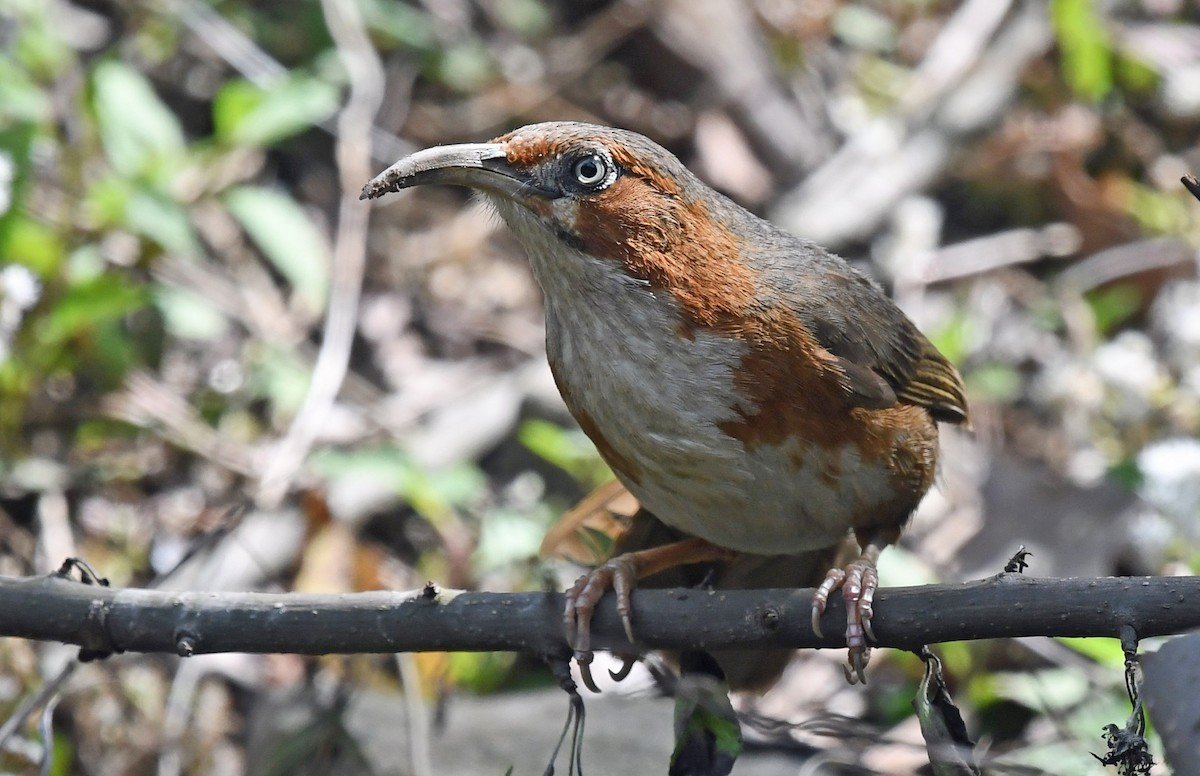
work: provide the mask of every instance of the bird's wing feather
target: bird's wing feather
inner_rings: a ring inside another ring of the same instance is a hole
[[[834,356],[844,375],[844,384],[855,406],[886,407],[898,402],[926,407],[937,420],[954,423],[967,423],[968,412],[964,386],[957,370],[916,327],[897,306],[865,277],[840,259],[808,242],[801,247],[813,260],[805,263],[804,277],[793,276],[785,287],[793,291],[786,300],[814,335],[821,346]]]

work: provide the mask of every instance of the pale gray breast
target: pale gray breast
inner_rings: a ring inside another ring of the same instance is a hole
[[[862,463],[849,451],[840,452],[833,468],[847,477],[829,477],[827,453],[810,453],[798,439],[781,446],[762,445],[751,449],[719,428],[722,423],[736,420],[746,399],[736,389],[734,375],[748,346],[743,341],[702,330],[681,334],[682,315],[671,295],[630,277],[619,265],[569,248],[535,216],[519,206],[498,202],[498,210],[521,240],[546,299],[547,352],[569,408],[585,429],[590,425],[604,437],[596,443],[633,464],[632,471],[617,474],[646,507],[668,525],[726,547],[765,555],[819,548],[842,538],[853,519],[851,510],[888,497],[887,470]]]

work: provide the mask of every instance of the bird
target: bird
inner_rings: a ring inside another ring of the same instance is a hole
[[[937,474],[938,423],[969,424],[966,390],[958,370],[875,283],[840,257],[759,217],[708,186],[665,148],[637,132],[589,123],[558,121],[526,125],[486,142],[432,146],[397,161],[363,187],[361,199],[426,184],[461,184],[482,194],[521,243],[544,298],[547,359],[565,405],[619,482],[661,526],[659,543],[636,543],[579,578],[567,592],[563,627],[590,688],[591,618],[597,604],[611,590],[629,641],[634,640],[631,594],[640,580],[691,564],[708,564],[752,584],[792,576],[802,584],[813,561],[827,563],[812,600],[812,626],[816,633],[829,597],[839,589],[846,603],[847,679],[865,682],[879,553],[896,541]],[[857,555],[843,564],[831,560],[848,536],[857,543]],[[758,565],[772,574],[735,573]]]

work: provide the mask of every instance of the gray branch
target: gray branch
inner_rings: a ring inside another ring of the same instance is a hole
[[[422,591],[343,594],[185,593],[103,587],[55,575],[31,578],[0,577],[0,636],[72,643],[96,652],[173,652],[184,655],[225,652],[320,654],[425,651],[517,651],[545,655],[565,653],[561,616],[564,600],[562,594],[461,592],[428,587]],[[1124,625],[1132,626],[1140,638],[1178,633],[1200,627],[1200,577],[1052,579],[1003,574],[975,582],[878,590],[874,628],[880,646],[909,649],[938,642],[1024,636],[1117,636]],[[821,621],[826,637],[818,640],[808,623],[812,590],[703,591],[646,589],[634,592],[634,624],[640,648],[804,648],[841,646],[846,610],[837,596]],[[598,646],[627,646],[611,597],[606,595],[592,624]]]

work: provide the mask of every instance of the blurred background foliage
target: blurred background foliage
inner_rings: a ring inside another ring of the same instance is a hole
[[[0,573],[45,573],[71,554],[84,557],[115,583],[196,589],[349,590],[438,584],[499,590],[560,586],[534,559],[545,528],[608,473],[560,404],[544,363],[539,295],[514,240],[460,190],[425,190],[372,210],[369,229],[355,226],[356,186],[403,154],[428,144],[485,139],[534,120],[573,118],[623,125],[659,140],[713,185],[757,212],[838,250],[879,279],[965,373],[973,401],[974,435],[947,434],[941,485],[921,509],[903,548],[885,555],[885,584],[994,574],[1020,543],[1032,548],[1035,574],[1191,573],[1200,529],[1200,284],[1195,276],[1200,207],[1177,182],[1200,167],[1200,12],[1184,0],[809,0],[395,0],[251,2],[244,0],[0,0]],[[246,656],[184,662],[126,657],[84,667],[67,681],[54,717],[55,773],[429,772],[428,738],[440,773],[471,772],[467,749],[488,752],[498,774],[512,758],[549,755],[475,746],[484,732],[435,732],[451,697],[550,683],[538,666],[510,655],[416,655],[387,660]],[[1058,774],[1095,773],[1100,727],[1127,715],[1116,642],[1029,640],[939,647],[970,727],[999,761]],[[806,655],[775,692],[739,707],[793,722],[837,711],[873,727],[869,740],[763,726],[756,741],[799,762],[817,747],[853,773],[913,773],[924,758],[910,704],[922,667],[908,654],[879,658],[868,689],[843,687],[835,655]],[[70,650],[10,641],[0,645],[0,706],[6,714],[59,670]],[[335,309],[354,324],[347,373],[315,421],[302,418]],[[48,742],[30,721],[0,756],[6,771],[32,767]],[[355,710],[374,697],[403,710],[407,735],[354,723]],[[374,77],[383,103],[358,130],[341,106]],[[557,730],[564,704],[547,716],[522,725]],[[393,757],[375,760],[381,734]],[[363,274],[347,257],[367,255]]]

